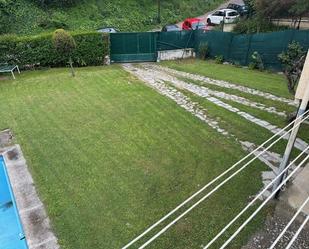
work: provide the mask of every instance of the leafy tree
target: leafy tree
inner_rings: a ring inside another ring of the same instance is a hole
[[[78,0],[33,0],[37,3],[43,7],[53,5],[51,6],[66,7],[71,6],[75,4]]]
[[[309,14],[309,1],[307,0],[296,0],[296,1],[292,7],[290,11],[290,13],[294,14],[300,17],[304,16],[305,15]]]
[[[255,5],[258,14],[262,17],[277,18],[290,16],[292,14],[288,11],[294,6],[296,2],[296,0],[271,0],[273,1],[265,0],[256,0]]]
[[[0,0],[0,34],[4,34],[8,32],[9,32],[9,27],[8,23],[10,23],[10,16],[6,9],[6,8],[10,3],[10,1],[6,0]]]
[[[248,6],[249,10],[249,16],[250,16],[254,15],[256,10],[255,7],[255,0],[244,0],[244,3]]]
[[[309,1],[307,0],[296,0],[295,4],[292,7],[289,12],[293,15],[297,17],[298,17],[298,23],[297,30],[298,28],[299,30],[302,17],[309,14]]]
[[[265,17],[274,17],[278,18],[285,17],[301,17],[307,14],[309,14],[309,1],[307,0],[271,0],[273,1],[265,0],[256,0],[255,3],[255,10],[256,8],[258,14]]]
[[[66,31],[62,29],[57,29],[54,33],[52,38],[54,46],[58,53],[64,54],[64,55],[69,57],[69,62],[71,70],[72,75],[74,78],[75,74],[73,66],[72,55],[76,47],[76,43],[74,39],[71,35],[71,34]]]
[[[278,56],[278,57],[284,68],[284,73],[288,81],[288,88],[290,92],[290,93],[295,94],[295,89],[297,85],[300,78],[303,67],[305,62],[305,58],[306,56],[305,52],[301,46],[298,42],[293,41],[293,42],[289,44],[287,51],[285,51]]]

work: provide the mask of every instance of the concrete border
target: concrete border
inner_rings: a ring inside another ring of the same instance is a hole
[[[158,56],[157,60],[158,62],[160,61],[175,60],[180,59],[195,58],[196,56],[196,54],[192,48],[189,48],[185,49],[180,49],[168,50],[158,51]]]
[[[287,202],[291,207],[295,209],[299,209],[309,195],[309,183],[308,185],[309,177],[309,163],[308,163],[302,168],[301,169],[293,180],[291,184],[281,197],[282,200]],[[306,215],[309,215],[309,204],[307,204],[304,208],[302,213]]]
[[[0,155],[3,156],[10,181],[16,202],[26,239],[29,249],[60,249],[58,241],[51,228],[50,221],[44,208],[43,204],[39,198],[35,188],[34,182],[28,168],[20,146],[18,145],[14,145],[0,149]]]

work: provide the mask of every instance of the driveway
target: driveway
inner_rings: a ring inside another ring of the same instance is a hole
[[[226,8],[228,4],[232,3],[239,4],[244,4],[243,0],[230,0],[225,3],[221,4],[217,9],[219,9]],[[207,16],[215,11],[216,10],[211,10],[213,11],[210,11],[201,16],[196,17],[200,19],[202,20],[202,21],[206,23],[207,19]],[[183,22],[179,22],[181,23],[176,24],[180,27],[182,27]]]

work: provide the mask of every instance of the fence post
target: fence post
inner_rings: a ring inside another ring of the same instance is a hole
[[[251,34],[250,33],[249,38],[248,47],[245,60],[245,65],[248,65],[249,63],[249,53],[251,48],[251,44],[253,35]]]
[[[231,58],[230,54],[231,52],[231,48],[233,41],[235,35],[233,33],[229,33],[230,35],[230,41],[228,47],[228,53],[227,57],[229,57],[225,59],[228,61],[230,61],[230,56]]]
[[[156,62],[159,62],[159,57],[158,53],[159,55],[158,49],[159,51],[158,46],[158,41],[160,33],[161,32],[155,32],[153,39],[154,43],[155,54],[155,58]]]

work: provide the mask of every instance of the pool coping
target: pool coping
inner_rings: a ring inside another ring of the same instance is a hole
[[[6,169],[14,196],[16,203],[18,212],[22,225],[27,244],[29,249],[60,249],[57,238],[52,229],[50,221],[45,210],[44,206],[37,193],[33,179],[30,173],[25,159],[22,152],[20,145],[16,144],[11,146],[0,148],[0,156],[2,156],[4,160]]]

